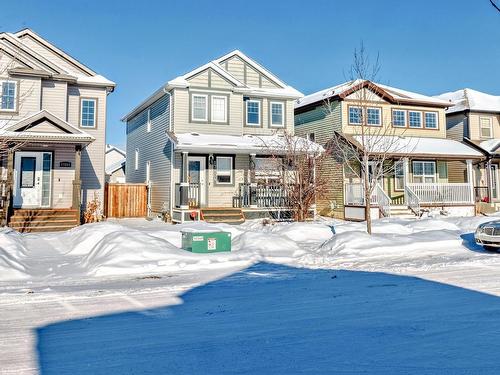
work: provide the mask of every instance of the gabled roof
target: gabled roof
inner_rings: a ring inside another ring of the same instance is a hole
[[[0,33],[0,48],[13,58],[21,62],[26,67],[13,69],[10,73],[14,74],[42,76],[46,78],[51,78],[77,82],[77,83],[90,85],[103,86],[113,90],[115,83],[96,73],[47,41],[29,29],[25,29],[13,34],[5,32]],[[43,55],[44,49],[60,57],[64,61],[68,62],[72,66],[76,66],[71,71],[60,62],[55,59]],[[31,37],[41,46],[41,50],[36,50],[28,46],[22,39],[27,36]]]
[[[449,114],[467,110],[481,112],[487,112],[500,113],[500,96],[496,96],[468,88],[464,88],[456,91],[444,93],[436,96],[436,98],[449,101],[453,105],[445,112]]]
[[[122,159],[109,165],[106,165],[105,169],[105,173],[109,175],[110,175],[116,171],[124,167],[126,163],[126,158],[124,158]]]
[[[112,151],[115,151],[123,155],[124,156],[126,156],[126,152],[125,151],[121,149],[116,146],[110,144],[106,144],[106,149],[105,153],[108,153]]]
[[[58,141],[91,143],[95,138],[84,131],[68,123],[46,110],[41,110],[18,121],[13,121],[5,120],[0,123],[0,138],[6,138],[10,140],[16,140],[21,139],[27,141],[50,140]],[[62,132],[33,131],[29,129],[44,121],[48,121]]]
[[[448,101],[385,85],[371,81],[358,79],[346,82],[314,93],[297,100],[295,105],[295,109],[303,108],[305,107],[322,105],[327,100],[343,100],[348,96],[364,88],[368,89],[388,102],[395,104],[403,104],[429,106],[442,107],[444,108],[450,105]]]
[[[184,88],[189,87],[189,83],[188,79],[208,69],[212,69],[233,85],[235,91],[248,95],[257,95],[279,97],[295,99],[303,96],[302,93],[285,83],[259,64],[238,50],[235,50],[227,54],[190,71],[167,82],[146,99],[120,119],[125,122],[132,118],[168,92],[175,88]],[[265,76],[281,87],[273,88],[255,88],[245,84],[232,75],[231,73],[224,69],[221,63],[234,56],[237,56]]]

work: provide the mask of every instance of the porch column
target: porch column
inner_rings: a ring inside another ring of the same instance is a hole
[[[406,187],[409,181],[409,159],[407,158],[403,158],[403,164],[404,182],[404,187]]]
[[[485,169],[487,185],[487,193],[490,204],[492,201],[492,197],[493,197],[492,193],[493,193],[492,189],[492,185],[491,166],[491,159],[488,159],[485,165]]]
[[[188,158],[188,152],[183,150],[182,155],[182,170],[180,186],[180,209],[189,209],[188,194],[189,185],[188,178],[189,169]]]
[[[7,225],[12,212],[13,198],[12,199],[14,185],[13,182],[14,160],[14,147],[9,147],[7,154],[7,177],[5,189],[6,189],[5,194],[6,194],[5,199],[4,210],[1,225],[6,226]]]
[[[75,161],[74,178],[73,182],[72,203],[72,208],[77,210],[77,216],[80,220],[81,210],[81,146],[78,144],[75,148]]]
[[[473,173],[474,173],[473,169],[472,160],[468,159],[466,160],[467,170],[467,181],[469,185],[470,193],[470,203],[474,203],[475,199],[474,194],[474,182]]]
[[[250,175],[249,182],[250,183],[249,188],[249,198],[250,208],[256,208],[258,207],[257,202],[257,184],[255,181],[255,172],[256,154],[250,154],[250,160],[249,171]]]

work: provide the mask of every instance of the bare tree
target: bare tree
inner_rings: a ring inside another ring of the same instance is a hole
[[[271,141],[264,142],[266,151],[270,158],[269,162],[264,167],[264,175],[275,177],[272,184],[278,187],[282,193],[285,203],[293,212],[295,221],[305,221],[309,216],[310,212],[315,206],[317,199],[322,198],[325,194],[326,188],[330,182],[325,175],[317,172],[321,170],[325,163],[328,153],[323,147],[310,140],[295,136],[285,131],[283,134],[276,135]]]
[[[500,1],[496,0],[490,0],[491,5],[499,12],[500,12]]]
[[[385,176],[394,173],[397,159],[402,158],[402,154],[409,152],[409,143],[401,137],[404,131],[391,126],[392,119],[384,119],[384,111],[376,105],[383,94],[379,86],[375,84],[380,68],[379,57],[372,63],[362,43],[359,49],[355,49],[353,63],[349,71],[350,76],[344,94],[350,100],[349,121],[348,129],[337,128],[329,142],[329,148],[333,157],[344,166],[344,172],[360,182],[356,194],[363,196],[362,203],[365,207],[366,228],[368,233],[372,234],[372,225],[370,205],[373,196],[377,196],[380,209],[384,212],[384,202],[379,201],[387,198],[380,183]],[[333,108],[330,99],[326,99],[324,107],[325,111],[332,112]],[[399,158],[393,155],[400,155]]]

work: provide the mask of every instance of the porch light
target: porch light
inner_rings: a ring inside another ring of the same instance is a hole
[[[214,159],[213,155],[210,155],[209,158],[209,165],[214,165]]]

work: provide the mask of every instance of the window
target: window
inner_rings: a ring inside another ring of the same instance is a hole
[[[394,166],[394,173],[395,185],[394,190],[396,191],[400,191],[404,190],[404,165],[403,161],[397,161]]]
[[[36,157],[21,157],[20,184],[20,188],[33,188],[35,185]]]
[[[207,95],[192,94],[192,118],[193,120],[202,121],[207,121],[208,108]]]
[[[410,111],[408,112],[409,120],[409,127],[414,128],[421,128],[422,126],[422,116],[421,112],[415,111]]]
[[[233,158],[225,156],[216,156],[216,182],[220,184],[232,184],[232,168]]]
[[[283,117],[284,109],[284,104],[281,102],[270,102],[271,118],[271,126],[280,126],[280,127],[284,126],[284,115]]]
[[[413,161],[413,183],[436,183],[436,165],[434,161]]]
[[[262,157],[259,158],[255,158],[255,176],[258,182],[267,182],[270,180],[275,180],[280,177],[281,165],[281,160],[271,157],[266,158]]]
[[[151,132],[151,113],[150,108],[148,108],[147,115],[147,132]]]
[[[432,129],[437,129],[438,127],[437,113],[435,112],[425,112],[425,128]]]
[[[227,120],[227,97],[223,96],[212,96],[211,99],[211,121],[214,122],[226,122]]]
[[[16,83],[9,81],[0,82],[1,95],[0,100],[0,106],[1,110],[8,111],[15,111],[16,107]]]
[[[135,161],[134,159],[135,164],[134,167],[135,165],[135,170],[138,170],[139,166],[139,150],[137,149],[135,149]]]
[[[315,133],[308,133],[307,135],[307,139],[312,142],[315,142]]]
[[[483,138],[491,138],[493,137],[492,126],[492,122],[491,118],[485,117],[481,117],[480,120],[480,137]]]
[[[380,108],[367,108],[367,124],[370,125],[381,125],[380,112]]]
[[[402,110],[393,110],[392,113],[392,122],[394,127],[406,127],[406,111]]]
[[[96,99],[81,99],[81,127],[94,128],[96,124]]]
[[[349,124],[360,125],[362,122],[362,109],[359,107],[350,106],[349,109]]]
[[[247,125],[254,126],[260,126],[260,101],[254,100],[247,100],[246,103],[246,121]]]

